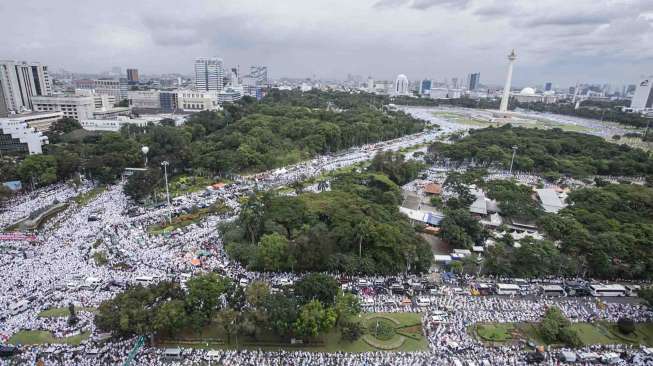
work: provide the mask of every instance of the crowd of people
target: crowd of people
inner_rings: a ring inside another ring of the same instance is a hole
[[[10,362],[33,364],[40,359],[48,364],[77,365],[119,364],[125,360],[137,339],[108,339],[94,327],[91,309],[133,284],[149,284],[164,280],[181,281],[198,272],[217,271],[244,286],[254,280],[266,281],[275,287],[298,280],[297,274],[252,272],[226,257],[216,225],[234,219],[239,211],[239,198],[253,188],[266,189],[283,185],[368,159],[376,151],[402,148],[416,143],[415,139],[431,140],[433,132],[425,132],[416,137],[399,139],[331,157],[322,157],[276,171],[240,178],[234,183],[214,192],[195,192],[174,201],[176,205],[147,208],[137,207],[127,199],[120,184],[109,186],[95,198],[81,206],[70,199],[92,188],[88,181],[76,189],[62,184],[43,189],[13,200],[0,215],[0,228],[56,201],[69,201],[70,205],[38,229],[36,241],[3,241],[0,252],[0,272],[4,275],[0,285],[0,342],[7,341],[22,329],[47,331],[64,342],[70,335],[91,334],[81,345],[21,345],[19,354],[9,361],[0,359],[0,365]],[[470,335],[467,326],[480,322],[510,322],[537,321],[549,306],[556,305],[573,321],[616,320],[623,316],[639,321],[651,321],[653,313],[636,303],[608,303],[602,306],[587,298],[502,297],[490,296],[473,297],[454,290],[461,284],[441,282],[437,295],[430,296],[426,307],[413,301],[401,303],[408,296],[373,290],[371,284],[379,278],[349,279],[361,299],[369,311],[422,313],[424,336],[428,339],[429,349],[421,352],[318,353],[301,351],[223,350],[212,351],[183,349],[179,360],[170,360],[163,349],[146,346],[136,353],[136,365],[157,365],[166,362],[183,365],[210,363],[229,365],[448,365],[466,364],[519,365],[525,363],[525,353],[520,346],[487,347]],[[153,233],[151,228],[177,216],[216,203],[227,205],[229,211],[210,215],[197,222],[167,233]],[[70,303],[79,309],[77,322],[71,325],[64,317],[42,317],[42,310],[68,307]]]

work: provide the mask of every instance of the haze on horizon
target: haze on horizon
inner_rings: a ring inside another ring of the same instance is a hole
[[[39,61],[56,70],[93,73],[108,70],[113,66],[136,67],[144,74],[175,73],[190,74],[194,57],[215,56],[223,58],[226,66],[261,64],[269,67],[271,77],[310,77],[343,79],[349,73],[377,79],[392,79],[401,72],[412,80],[427,77],[439,80],[480,72],[482,83],[502,85],[507,66],[506,55],[514,47],[518,56],[512,85],[540,85],[547,81],[563,86],[584,82],[633,84],[639,76],[653,72],[653,0],[544,0],[540,1],[504,0],[332,0],[229,1],[192,0],[184,4],[171,0],[158,0],[97,2],[25,0],[0,2],[4,35],[0,40],[0,59]]]

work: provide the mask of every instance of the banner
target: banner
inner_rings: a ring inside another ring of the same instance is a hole
[[[37,239],[36,235],[19,233],[20,232],[13,232],[11,233],[0,233],[0,240],[13,241],[36,241]]]

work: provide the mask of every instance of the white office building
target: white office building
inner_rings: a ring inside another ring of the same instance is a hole
[[[58,111],[54,112],[34,112],[11,115],[6,118],[0,118],[0,119],[5,120],[19,121],[26,123],[29,127],[34,129],[39,132],[45,132],[49,130],[54,123],[63,118],[63,113]]]
[[[157,90],[150,90],[148,91],[129,91],[128,94],[129,105],[134,108],[143,109],[161,109],[160,92]]]
[[[402,74],[401,74],[397,76],[394,87],[394,92],[393,94],[397,96],[408,95],[410,94],[409,83],[408,79],[407,79],[406,75]]]
[[[631,102],[631,108],[636,111],[642,111],[653,108],[653,75],[641,79],[637,85],[637,86]]]
[[[80,123],[83,129],[90,131],[117,132],[125,125],[133,125],[141,127],[147,126],[151,121],[150,119],[146,119],[136,118],[134,119],[123,116],[112,119],[91,119],[81,120]]]
[[[219,105],[227,102],[234,102],[242,98],[244,93],[243,88],[237,86],[233,87],[229,86],[217,94],[217,96]]]
[[[38,63],[32,63],[13,61],[0,61],[0,99],[0,116],[6,115],[12,113],[19,113],[23,111],[32,109],[32,103],[31,98],[34,96],[45,96],[52,95],[52,87],[50,78],[47,67]]]
[[[35,154],[41,154],[43,145],[48,143],[48,138],[42,133],[31,127],[24,121],[19,118],[0,118],[0,152],[3,154],[20,154],[24,153]]]
[[[180,90],[177,92],[178,104],[178,108],[188,112],[195,112],[205,110],[218,110],[219,108],[217,94],[216,92],[212,92],[188,90]]]
[[[103,109],[108,109],[113,108],[118,101],[114,95],[101,94],[97,94],[94,89],[75,89],[75,95],[80,96],[85,96],[89,97],[89,96],[94,98],[94,103],[96,110]]]
[[[39,96],[32,98],[33,108],[35,112],[47,112],[58,111],[63,112],[64,117],[68,117],[73,118],[79,121],[85,119],[91,119],[95,110],[95,99],[91,96]]]
[[[207,91],[217,92],[222,90],[224,86],[224,71],[223,60],[219,58],[197,58],[194,63],[195,83],[195,89],[200,92]]]

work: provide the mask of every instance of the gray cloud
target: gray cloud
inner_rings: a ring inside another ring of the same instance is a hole
[[[217,2],[213,0],[194,0],[180,7],[176,0],[115,0],[111,2],[91,2],[82,7],[77,0],[23,0],[1,2],[0,11],[11,16],[3,18],[3,36],[0,40],[0,57],[41,61],[55,70],[62,68],[74,71],[88,72],[108,70],[111,66],[138,67],[142,74],[174,72],[190,73],[193,59],[200,56],[220,56],[228,66],[258,64],[268,64],[272,77],[293,76],[342,77],[348,73],[392,80],[397,73],[405,73],[412,79],[429,77],[439,80],[481,71],[483,82],[501,84],[505,73],[505,56],[511,48],[516,47],[519,57],[515,70],[515,82],[533,85],[544,80],[572,84],[582,77],[587,81],[628,83],[643,73],[649,73],[653,58],[653,49],[647,46],[653,37],[653,0],[556,0],[536,1],[514,0],[307,0]]]
[[[445,6],[453,8],[458,8],[462,9],[467,7],[472,0],[379,0],[372,6],[375,8],[394,8],[406,6],[413,9],[422,10],[426,10],[436,6]]]

